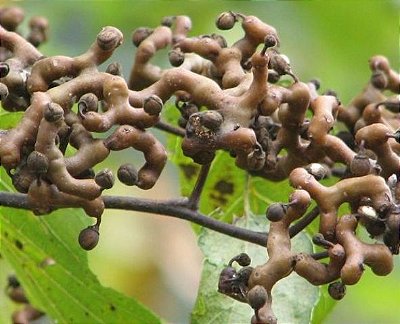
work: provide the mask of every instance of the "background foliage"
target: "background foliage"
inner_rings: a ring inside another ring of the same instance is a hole
[[[86,50],[102,26],[112,25],[121,29],[125,36],[125,43],[111,58],[124,66],[124,74],[128,75],[134,53],[129,37],[133,29],[140,26],[156,26],[164,15],[185,14],[193,19],[193,35],[215,32],[214,19],[222,11],[231,10],[255,15],[277,28],[281,39],[281,50],[290,57],[294,71],[304,80],[319,77],[323,89],[335,89],[345,104],[362,88],[369,76],[367,61],[370,56],[379,53],[387,56],[394,66],[399,66],[399,55],[398,14],[400,7],[399,1],[264,1],[256,2],[200,1],[196,2],[178,1],[23,1],[15,3],[25,8],[27,16],[42,15],[49,19],[51,28],[51,40],[40,49],[46,55],[77,55]],[[171,322],[186,322],[196,294],[196,283],[200,275],[200,253],[195,244],[195,238],[186,224],[178,223],[170,219],[122,212],[107,212],[104,217],[101,241],[97,249],[89,254],[89,264],[101,283],[129,295],[134,296]],[[342,323],[344,318],[351,323],[396,323],[398,319],[394,311],[397,305],[397,293],[400,289],[399,261],[396,257],[397,271],[386,278],[377,278],[367,271],[359,284],[349,288],[345,299],[339,303],[324,323]],[[177,170],[171,166],[164,173],[161,183],[156,186],[156,195],[167,192],[171,196],[178,194]],[[0,293],[0,323],[7,323],[12,306]],[[0,268],[0,287],[4,287],[6,275],[14,270],[1,259]],[[266,198],[287,201],[287,190],[280,191],[276,189]],[[223,34],[232,41],[242,34],[239,27]],[[253,209],[261,200],[260,210],[267,203],[252,193]],[[206,246],[207,233],[201,233],[200,242],[202,247]],[[15,218],[14,212],[1,208],[0,213]],[[168,66],[163,59],[164,52],[157,56],[161,65]],[[202,200],[202,208],[212,208],[208,201]],[[220,255],[222,265],[231,255]],[[130,190],[126,194],[143,195],[142,192]],[[71,215],[65,221],[66,225],[77,218]],[[140,162],[140,157],[136,155],[128,158]],[[71,245],[75,237],[68,230]],[[116,186],[114,193],[125,189]],[[117,159],[127,159],[128,155],[121,155]],[[238,212],[233,208],[230,215]],[[83,227],[75,222],[72,226]],[[2,245],[1,249],[12,248]],[[240,199],[240,192],[234,194]],[[212,189],[212,181],[207,185]],[[217,235],[221,240],[225,237]]]

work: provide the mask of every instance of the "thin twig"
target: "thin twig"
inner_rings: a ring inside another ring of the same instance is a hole
[[[168,216],[186,220],[223,234],[265,247],[268,239],[268,233],[262,233],[253,231],[230,224],[222,222],[207,216],[189,208],[187,198],[165,200],[160,201],[149,199],[119,196],[103,196],[105,207],[109,209],[119,209],[144,212]],[[26,194],[5,192],[0,192],[0,206],[10,207],[14,208],[30,210]],[[327,252],[310,254],[314,259],[318,260],[327,257]],[[304,218],[311,219],[314,215],[319,213],[316,207],[308,214]],[[306,222],[296,228],[300,221],[289,229],[297,228],[291,232],[300,231]]]
[[[329,255],[327,251],[321,251],[323,252],[319,252],[310,254],[311,257],[316,260],[320,260],[328,257]]]
[[[173,125],[163,121],[160,121],[154,126],[159,129],[167,132],[178,136],[183,137],[185,136],[185,131],[183,128],[177,127]]]
[[[15,208],[22,209],[26,209],[30,210],[31,208],[29,207],[26,194],[16,193],[4,192],[0,192],[0,206],[10,207]]]
[[[104,196],[103,198],[106,208],[113,209],[119,209],[145,212],[155,214],[164,215],[187,220],[220,233],[252,243],[266,247],[267,235],[256,232],[230,224],[222,222],[195,211],[188,208],[186,199],[180,199],[157,201],[158,200],[129,197],[117,196]],[[4,206],[22,209],[31,209],[28,203],[26,194],[4,192],[0,192],[0,206]]]
[[[211,165],[211,163],[209,163],[205,165],[202,165],[195,185],[191,194],[188,201],[188,207],[193,210],[198,210],[199,206],[200,197],[206,181]]]
[[[183,206],[171,205],[169,201],[156,201],[149,199],[127,197],[109,196],[105,196],[104,200],[106,208],[114,209],[119,209],[140,211],[165,215],[187,220],[205,227],[227,235],[236,238],[263,246],[266,246],[267,236],[250,230],[238,227],[234,225],[222,222],[195,211]]]
[[[320,211],[318,207],[317,206],[312,209],[312,210],[299,220],[296,224],[292,225],[289,229],[289,234],[291,238],[292,238],[302,231],[304,229],[319,215]]]

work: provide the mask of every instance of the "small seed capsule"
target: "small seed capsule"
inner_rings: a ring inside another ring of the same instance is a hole
[[[62,119],[64,115],[64,111],[62,107],[59,104],[52,102],[50,103],[49,103],[44,112],[44,117],[46,121],[51,122],[56,122]]]
[[[46,18],[39,16],[34,16],[36,17],[32,17],[29,22],[29,27],[32,29],[37,30],[42,32],[46,30],[49,26],[48,20]]]
[[[224,119],[222,115],[218,112],[214,110],[209,110],[200,113],[201,119],[201,124],[212,131],[217,131],[220,127]]]
[[[248,254],[244,253],[240,253],[240,254],[234,257],[230,260],[229,265],[232,265],[233,262],[237,262],[239,265],[244,267],[250,265],[251,261],[251,259]]]
[[[308,165],[305,168],[310,174],[314,176],[315,179],[319,181],[320,180],[326,178],[330,176],[330,169],[329,169],[324,165],[317,163],[312,163]]]
[[[168,55],[169,61],[173,67],[178,67],[184,63],[185,57],[184,53],[178,49],[174,49],[170,51],[169,51]]]
[[[218,29],[224,30],[228,30],[232,28],[237,20],[236,16],[231,12],[222,12],[224,13],[220,14],[216,21],[216,25]]]
[[[43,174],[47,172],[49,164],[48,159],[44,154],[37,151],[32,151],[34,152],[31,152],[27,159],[27,165],[29,169],[38,174]]]
[[[328,292],[331,297],[336,300],[340,300],[345,296],[346,292],[346,286],[342,282],[338,281],[330,284],[329,284],[328,288]]]
[[[12,177],[12,183],[16,190],[21,193],[27,193],[31,184],[33,180],[32,174],[28,174],[25,172],[16,172]]]
[[[121,64],[117,62],[113,62],[108,65],[105,72],[110,74],[118,76],[122,76],[122,68]]]
[[[272,51],[270,56],[269,67],[274,70],[280,75],[284,75],[292,73],[291,72],[291,70],[290,63],[285,55],[280,54],[276,51]]]
[[[162,101],[159,97],[155,95],[151,95],[144,100],[143,107],[144,111],[148,114],[152,116],[159,115],[161,111],[163,106],[163,102]]]
[[[219,278],[218,286],[218,290],[220,293],[227,294],[232,293],[232,289],[233,285],[232,284],[232,280],[236,278],[237,274],[236,270],[232,267],[228,266],[221,271]]]
[[[350,164],[350,170],[353,175],[358,176],[363,176],[369,174],[371,170],[372,165],[369,159],[366,155],[361,154],[357,154],[353,159]]]
[[[106,189],[111,189],[114,184],[115,179],[110,169],[105,169],[96,174],[95,179],[96,184],[98,184],[101,188]]]
[[[245,266],[249,266],[251,262],[251,259],[248,254],[244,253],[242,253],[238,255],[236,261],[239,265],[244,267]]]
[[[275,36],[271,34],[270,34],[266,36],[264,40],[264,45],[269,48],[269,47],[273,47],[277,45],[277,40]]]
[[[99,231],[98,226],[94,225],[88,227],[80,232],[78,239],[79,245],[85,250],[91,250],[95,247],[97,246],[99,239]]]
[[[313,243],[316,245],[323,247],[327,249],[335,247],[333,243],[329,241],[324,238],[323,234],[319,233],[316,233],[312,238]]]
[[[139,46],[143,40],[144,40],[150,35],[153,33],[153,30],[149,28],[145,27],[140,27],[135,30],[132,35],[132,41],[134,45],[134,46],[139,47]]]
[[[96,95],[92,93],[87,93],[80,97],[78,104],[78,109],[79,113],[81,116],[85,114],[89,111],[97,112],[98,110],[98,99]]]
[[[12,7],[2,7],[1,10],[1,23],[2,27],[9,31],[15,31],[18,26],[23,20],[25,16],[23,9],[19,7],[15,6],[10,6]]]
[[[119,167],[117,174],[118,179],[124,184],[129,186],[133,186],[137,184],[138,178],[138,172],[136,168],[133,165],[129,164],[124,164]]]
[[[119,46],[122,42],[123,37],[121,32],[116,28],[114,27],[108,26],[103,28],[97,36],[97,43],[100,48],[105,51],[109,51],[114,49]]]
[[[266,212],[266,216],[269,221],[273,222],[277,222],[281,220],[284,216],[286,213],[286,209],[287,209],[286,205],[285,205],[281,203],[272,203],[268,208]]]

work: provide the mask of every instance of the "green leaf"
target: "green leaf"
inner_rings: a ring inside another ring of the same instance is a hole
[[[236,220],[236,225],[257,231],[267,231],[267,222],[264,216],[267,206],[273,202],[287,202],[293,190],[287,180],[279,182],[274,182],[258,177],[249,177],[246,172],[237,168],[234,159],[225,152],[218,152],[212,163],[203,191],[200,202],[200,211],[214,218],[231,223]],[[199,234],[199,245],[205,255],[204,264],[198,297],[192,315],[192,322],[197,323],[228,323],[249,322],[253,312],[249,306],[236,301],[217,292],[217,286],[219,274],[229,259],[242,252],[246,252],[252,257],[254,265],[266,263],[266,249],[204,229],[195,228]],[[287,323],[305,323],[310,322],[312,315],[315,319],[324,317],[334,304],[326,292],[326,287],[322,288],[315,287],[294,273],[277,284],[273,291],[273,308],[280,322]],[[168,140],[170,152],[174,152],[170,158],[177,166],[179,170],[182,195],[189,196],[195,184],[200,167],[192,162],[190,158],[184,156],[180,147],[183,140],[174,136],[169,136]],[[302,233],[292,240],[293,250],[313,253],[309,237]],[[177,109],[169,107],[166,113],[166,117],[171,124],[178,119]],[[310,233],[318,232],[318,221],[314,221],[310,228]],[[300,291],[303,298],[298,297]],[[253,215],[263,215],[262,217]]]
[[[322,323],[326,316],[333,308],[336,304],[336,301],[329,296],[328,290],[328,286],[326,285],[321,287],[320,288],[320,296],[318,302],[314,308],[312,314],[311,320],[310,323],[313,324],[317,324]]]
[[[231,222],[236,215],[243,215],[243,189],[245,185],[246,177],[246,173],[238,169],[235,165],[234,159],[230,157],[227,152],[218,152],[211,165],[209,173],[210,175],[205,183],[199,206],[202,213],[208,214],[212,214],[212,217],[217,218],[226,222]],[[181,147],[182,139],[176,136],[168,136],[168,146],[170,153],[170,159],[178,168],[179,172],[180,186],[182,195],[188,197],[190,194],[196,182],[199,171],[201,166],[193,163],[192,159],[183,155]],[[165,120],[176,125],[179,115],[178,111],[174,106],[169,106],[163,111]],[[196,225],[194,230],[199,230]]]
[[[16,304],[12,302],[10,298],[6,294],[5,288],[8,282],[8,276],[14,273],[13,269],[11,267],[8,263],[4,258],[5,257],[0,256],[0,323],[10,323],[12,314],[16,309]],[[1,228],[1,222],[0,225]]]
[[[249,305],[238,302],[217,292],[217,285],[219,274],[230,258],[242,252],[246,252],[252,259],[252,265],[257,265],[265,263],[267,259],[266,249],[262,247],[225,236],[204,228],[199,236],[199,245],[205,256],[199,293],[195,307],[192,314],[192,323],[248,323],[254,312]],[[273,290],[273,309],[280,323],[308,323],[314,306],[318,299],[319,290],[293,272],[289,277],[283,279],[276,284]],[[234,222],[238,226],[257,231],[266,230],[265,216],[257,216],[250,213]],[[312,246],[308,237],[304,234],[299,234],[292,242],[295,250],[311,252]]]
[[[38,217],[27,211],[0,207],[0,239],[1,255],[10,263],[27,294],[28,298],[33,305],[44,312],[54,320],[61,323],[159,323],[160,319],[136,301],[100,284],[96,277],[89,269],[87,259],[87,253],[79,247],[77,240],[80,230],[93,222],[78,209],[67,209],[54,212],[49,215]],[[10,190],[9,184],[5,180],[4,170],[1,170],[0,190]]]
[[[9,112],[5,111],[2,109],[0,109],[0,128],[4,130],[7,130],[12,128],[16,126],[23,116],[25,112]]]
[[[273,202],[287,202],[293,190],[287,181],[275,182],[256,177],[249,177],[246,172],[237,168],[234,163],[234,159],[224,152],[218,152],[211,166],[210,173],[205,185],[200,204],[200,210],[212,217],[231,223],[235,218],[240,217],[236,224],[257,231],[266,231],[267,222],[264,217],[258,217],[258,223],[251,220],[253,214],[265,214],[267,206]],[[208,230],[202,230],[199,239],[199,244],[205,256],[204,265],[197,302],[193,314],[192,321],[198,323],[206,323],[214,321],[230,323],[243,322],[248,322],[253,313],[250,307],[220,294],[216,291],[219,273],[223,268],[223,264],[233,256],[246,250],[252,258],[255,265],[266,263],[266,249],[258,247],[214,233]],[[274,310],[280,322],[289,323],[301,323],[310,322],[312,317],[322,319],[332,307],[334,303],[326,292],[326,287],[315,287],[296,274],[292,274],[278,283],[273,291],[274,300],[273,304]],[[183,194],[188,196],[196,180],[198,167],[187,158],[183,156],[179,147],[181,139],[174,139],[174,151],[178,152],[173,157],[173,161],[178,165],[181,175],[181,184],[184,188]],[[313,253],[310,239],[304,234],[300,234],[293,241],[293,250]],[[318,231],[318,219],[312,223],[309,230],[312,234]],[[306,297],[298,298],[298,291],[306,292]],[[263,255],[262,259],[256,259]],[[215,197],[221,198],[216,201]]]
[[[236,215],[243,215],[243,188],[245,187],[246,173],[238,169],[235,165],[234,160],[225,152],[218,152],[211,165],[210,171],[201,196],[200,205],[200,210],[205,214],[212,214],[212,217],[217,218],[226,222],[231,222]],[[172,152],[172,148],[176,152],[170,159],[179,167],[181,191],[183,196],[189,196],[196,182],[200,166],[193,163],[191,159],[184,156],[180,148],[182,141],[180,138],[172,137],[169,140],[169,147]]]

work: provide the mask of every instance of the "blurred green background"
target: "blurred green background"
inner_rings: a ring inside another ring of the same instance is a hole
[[[39,49],[46,55],[79,55],[88,48],[102,26],[111,25],[118,27],[125,34],[125,41],[108,62],[118,61],[123,65],[125,77],[129,74],[135,50],[130,41],[130,35],[135,28],[142,26],[156,27],[163,16],[182,14],[189,15],[194,23],[191,35],[212,33],[217,31],[213,22],[220,12],[229,10],[255,15],[277,28],[281,42],[281,51],[289,57],[294,71],[304,81],[314,78],[321,80],[322,90],[334,89],[343,103],[347,102],[362,89],[370,74],[367,63],[369,57],[376,54],[383,54],[389,58],[394,68],[399,68],[399,19],[400,1],[363,1],[28,1],[7,2],[25,8],[27,18],[37,15],[48,17],[51,26],[50,41]],[[98,247],[90,255],[91,267],[104,285],[110,286],[142,301],[156,312],[172,323],[187,323],[190,311],[195,299],[201,267],[201,255],[190,227],[187,223],[163,217],[112,211],[103,216],[102,239]],[[396,255],[397,270],[386,278],[375,277],[368,270],[358,285],[349,288],[345,299],[339,303],[323,323],[329,324],[344,323],[399,323],[397,312],[400,287],[400,262]],[[170,165],[153,191],[145,192],[119,187],[113,188],[114,192],[141,196],[145,195],[161,198],[178,196],[177,171]],[[230,43],[243,35],[238,25],[233,30],[222,33]],[[128,158],[140,164],[142,159],[139,155],[123,153],[115,159]],[[0,314],[10,307],[0,294]],[[160,64],[166,66],[165,51],[156,56]],[[22,33],[27,31],[25,22]],[[0,269],[4,275],[6,269]]]

